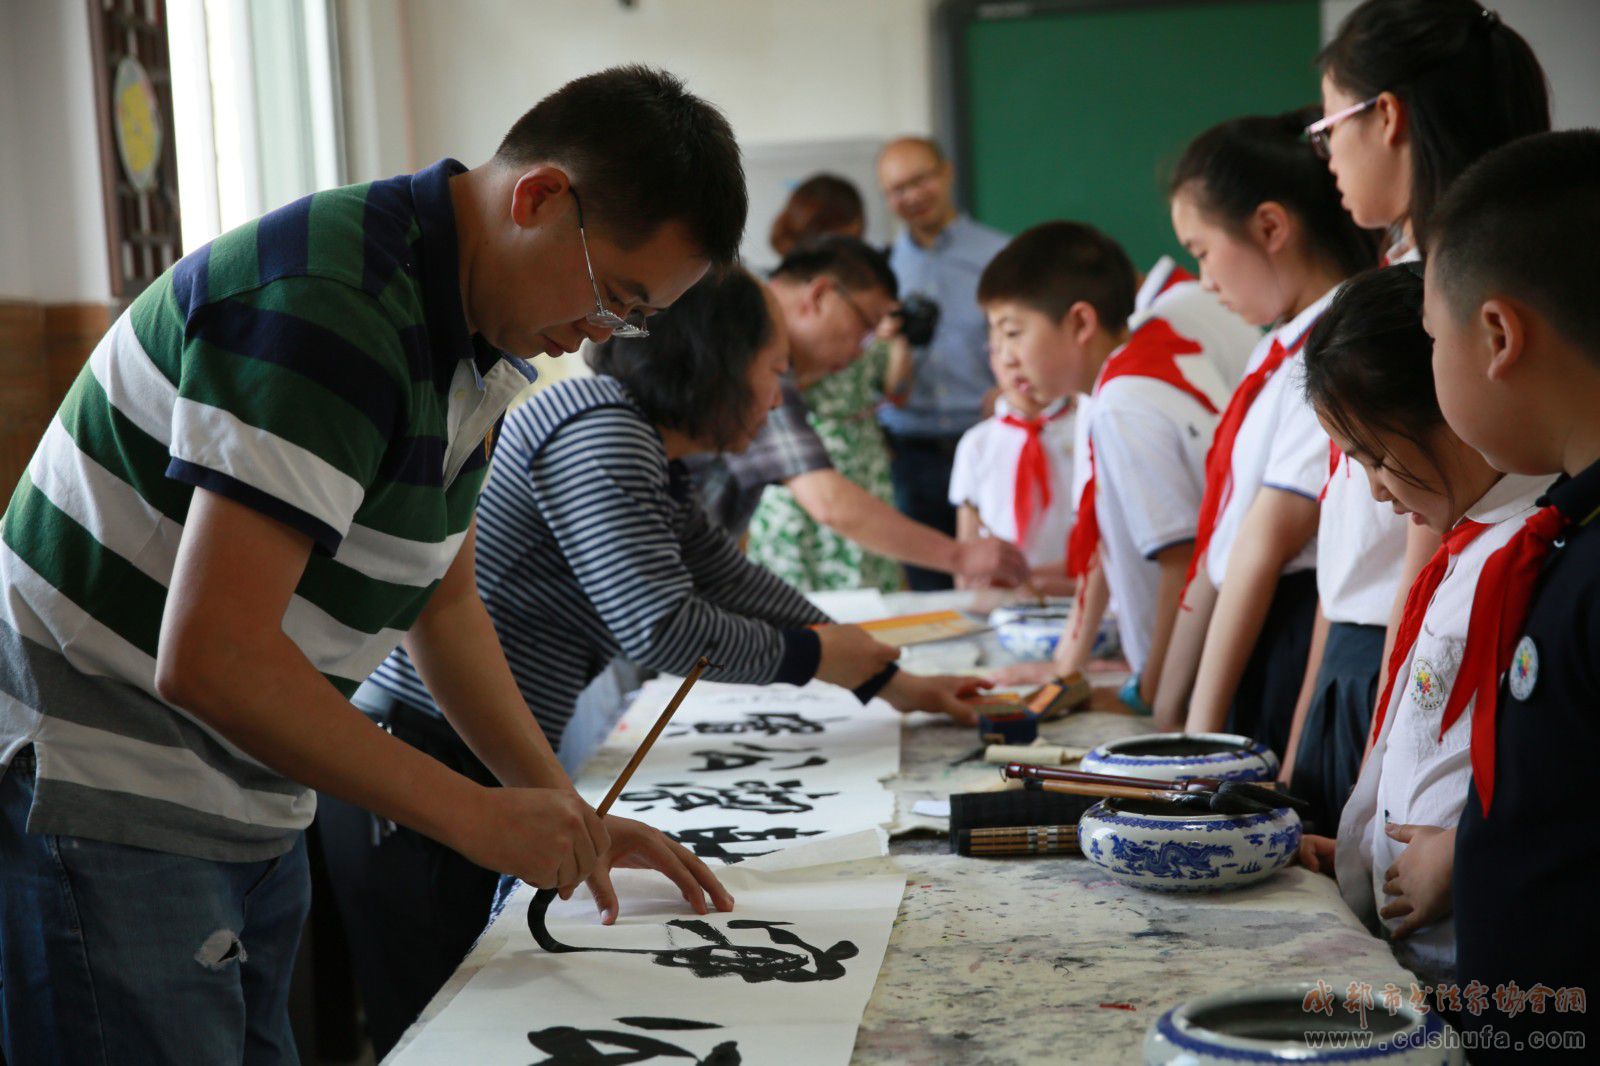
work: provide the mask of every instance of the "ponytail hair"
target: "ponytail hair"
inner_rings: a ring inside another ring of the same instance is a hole
[[[1438,471],[1431,443],[1435,432],[1446,424],[1437,400],[1432,370],[1432,342],[1422,325],[1423,284],[1418,263],[1407,263],[1362,273],[1345,284],[1309,332],[1304,351],[1305,391],[1308,401],[1325,422],[1363,452],[1383,462],[1400,477],[1422,487],[1433,487],[1415,472],[1401,468],[1376,441],[1375,431],[1401,437],[1416,445]]]
[[[1277,202],[1298,219],[1307,239],[1307,253],[1335,267],[1342,278],[1374,266],[1377,260],[1377,233],[1360,229],[1343,208],[1331,173],[1302,137],[1305,126],[1320,117],[1320,108],[1305,108],[1274,116],[1250,116],[1231,119],[1202,132],[1186,148],[1169,179],[1169,198],[1181,191],[1193,196],[1201,211],[1233,231],[1241,230],[1261,203]]]
[[[1551,128],[1549,92],[1545,74],[1526,39],[1474,0],[1366,0],[1346,18],[1317,58],[1318,67],[1339,87],[1362,100],[1390,91],[1405,105],[1411,140],[1412,173],[1408,217],[1418,247],[1424,244],[1428,220],[1445,189],[1469,164],[1499,145]]]

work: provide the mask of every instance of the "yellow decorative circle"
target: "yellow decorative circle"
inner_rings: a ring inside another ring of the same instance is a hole
[[[145,192],[154,188],[161,159],[163,131],[158,99],[149,75],[135,58],[126,55],[118,63],[113,89],[114,128],[120,160],[130,183],[136,191]]]

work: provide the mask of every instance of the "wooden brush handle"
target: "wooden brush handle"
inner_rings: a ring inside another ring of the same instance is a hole
[[[1042,790],[1070,795],[1159,800],[1169,799],[1179,794],[1171,790],[1093,782],[1062,781],[1043,779],[1033,779]]]

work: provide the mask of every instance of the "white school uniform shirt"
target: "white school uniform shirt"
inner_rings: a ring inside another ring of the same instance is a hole
[[[959,440],[953,462],[948,498],[953,506],[973,503],[984,523],[998,537],[1016,542],[1017,534],[1014,506],[1016,468],[1027,434],[1022,428],[1005,424],[1002,419],[1012,411],[1003,398],[996,400],[995,415],[967,430]],[[1048,462],[1051,499],[1048,507],[1041,507],[1032,520],[1026,544],[1017,545],[1034,567],[1063,564],[1077,499],[1074,482],[1075,426],[1079,413],[1074,409],[1046,423],[1040,434]],[[1069,396],[1048,406],[1040,417],[1056,416],[1075,399]]]
[[[1328,622],[1387,626],[1397,594],[1406,547],[1407,520],[1395,514],[1391,505],[1373,499],[1367,472],[1361,464],[1342,454],[1330,472],[1319,515],[1316,562],[1319,603]],[[1391,262],[1395,264],[1420,260],[1420,253],[1412,247]]]
[[[1471,777],[1470,740],[1473,700],[1441,738],[1442,716],[1460,664],[1479,575],[1487,558],[1510,540],[1536,508],[1535,502],[1549,486],[1549,477],[1504,476],[1465,514],[1468,519],[1490,526],[1448,561],[1447,569],[1428,606],[1415,643],[1399,672],[1379,735],[1342,812],[1334,861],[1341,893],[1355,914],[1371,927],[1392,929],[1400,919],[1379,919],[1376,912],[1389,901],[1383,890],[1384,876],[1406,846],[1388,837],[1384,822],[1455,827],[1468,796]],[[1455,954],[1453,924],[1445,919],[1392,944],[1399,961],[1429,980],[1452,972]]]
[[[1262,488],[1274,488],[1317,500],[1327,479],[1329,441],[1304,393],[1304,363],[1299,352],[1286,360],[1259,393],[1240,426],[1231,457],[1231,492],[1219,514],[1207,548],[1206,571],[1213,585],[1220,588],[1226,574],[1228,557],[1248,510]],[[1252,354],[1247,373],[1264,361],[1274,340],[1292,349],[1306,334],[1337,293],[1336,286],[1287,322],[1263,337]],[[1286,575],[1315,567],[1317,544],[1314,537],[1281,571]]]
[[[1319,515],[1316,549],[1318,595],[1323,614],[1329,622],[1381,626],[1388,623],[1399,586],[1406,547],[1407,520],[1395,513],[1391,505],[1373,499],[1366,469],[1359,463],[1341,454],[1329,478]]]
[[[1136,296],[1134,318],[1152,314],[1176,324],[1181,321],[1184,325],[1180,332],[1201,344],[1227,389],[1231,391],[1243,377],[1262,332],[1223,305],[1216,295],[1205,290],[1196,278],[1180,268],[1170,256],[1162,256],[1147,274]]]
[[[1114,603],[1120,641],[1131,670],[1137,675],[1146,663],[1156,618],[1161,570],[1154,557],[1163,549],[1194,540],[1205,483],[1205,458],[1229,391],[1184,307],[1177,307],[1177,317],[1136,312],[1128,326],[1135,331],[1151,318],[1162,317],[1175,332],[1202,345],[1202,353],[1178,356],[1174,362],[1186,380],[1210,399],[1217,413],[1209,412],[1192,397],[1168,384],[1147,377],[1124,375],[1105,382],[1091,398],[1088,415],[1080,405],[1079,416],[1094,444],[1095,512],[1100,534],[1100,559]]]

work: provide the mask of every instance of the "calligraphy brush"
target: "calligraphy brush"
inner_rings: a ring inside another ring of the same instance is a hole
[[[1047,598],[1030,574],[1024,578],[1023,586],[1026,591],[1035,598],[1037,606],[1043,609],[1047,604]],[[967,499],[962,505],[971,509],[977,522],[980,535],[996,539],[1004,539],[998,537],[982,518],[975,503]]]
[[[1116,799],[1142,799],[1168,803],[1183,810],[1234,815],[1248,815],[1268,813],[1280,805],[1258,801],[1231,789],[1193,790],[1174,788],[1169,782],[1160,788],[1137,787],[1103,783],[1094,783],[1025,778],[1025,787],[1055,793]]]
[[[596,809],[596,813],[601,819],[605,816],[657,739],[705,670],[715,667],[707,656],[702,655],[689,672]],[[545,927],[545,915],[550,904],[557,895],[556,888],[538,889],[533,900],[529,905],[527,917],[529,929],[536,942],[547,951],[563,951],[569,950],[552,938]]]
[[[1305,816],[1312,807],[1307,801],[1278,788],[1237,780],[1186,776],[1175,781],[1105,774],[1048,766],[1040,766],[1011,761],[1001,770],[1002,778],[1025,780],[1049,780],[1096,784],[1106,784],[1163,790],[1210,792],[1235,796],[1273,807],[1290,807]]]

